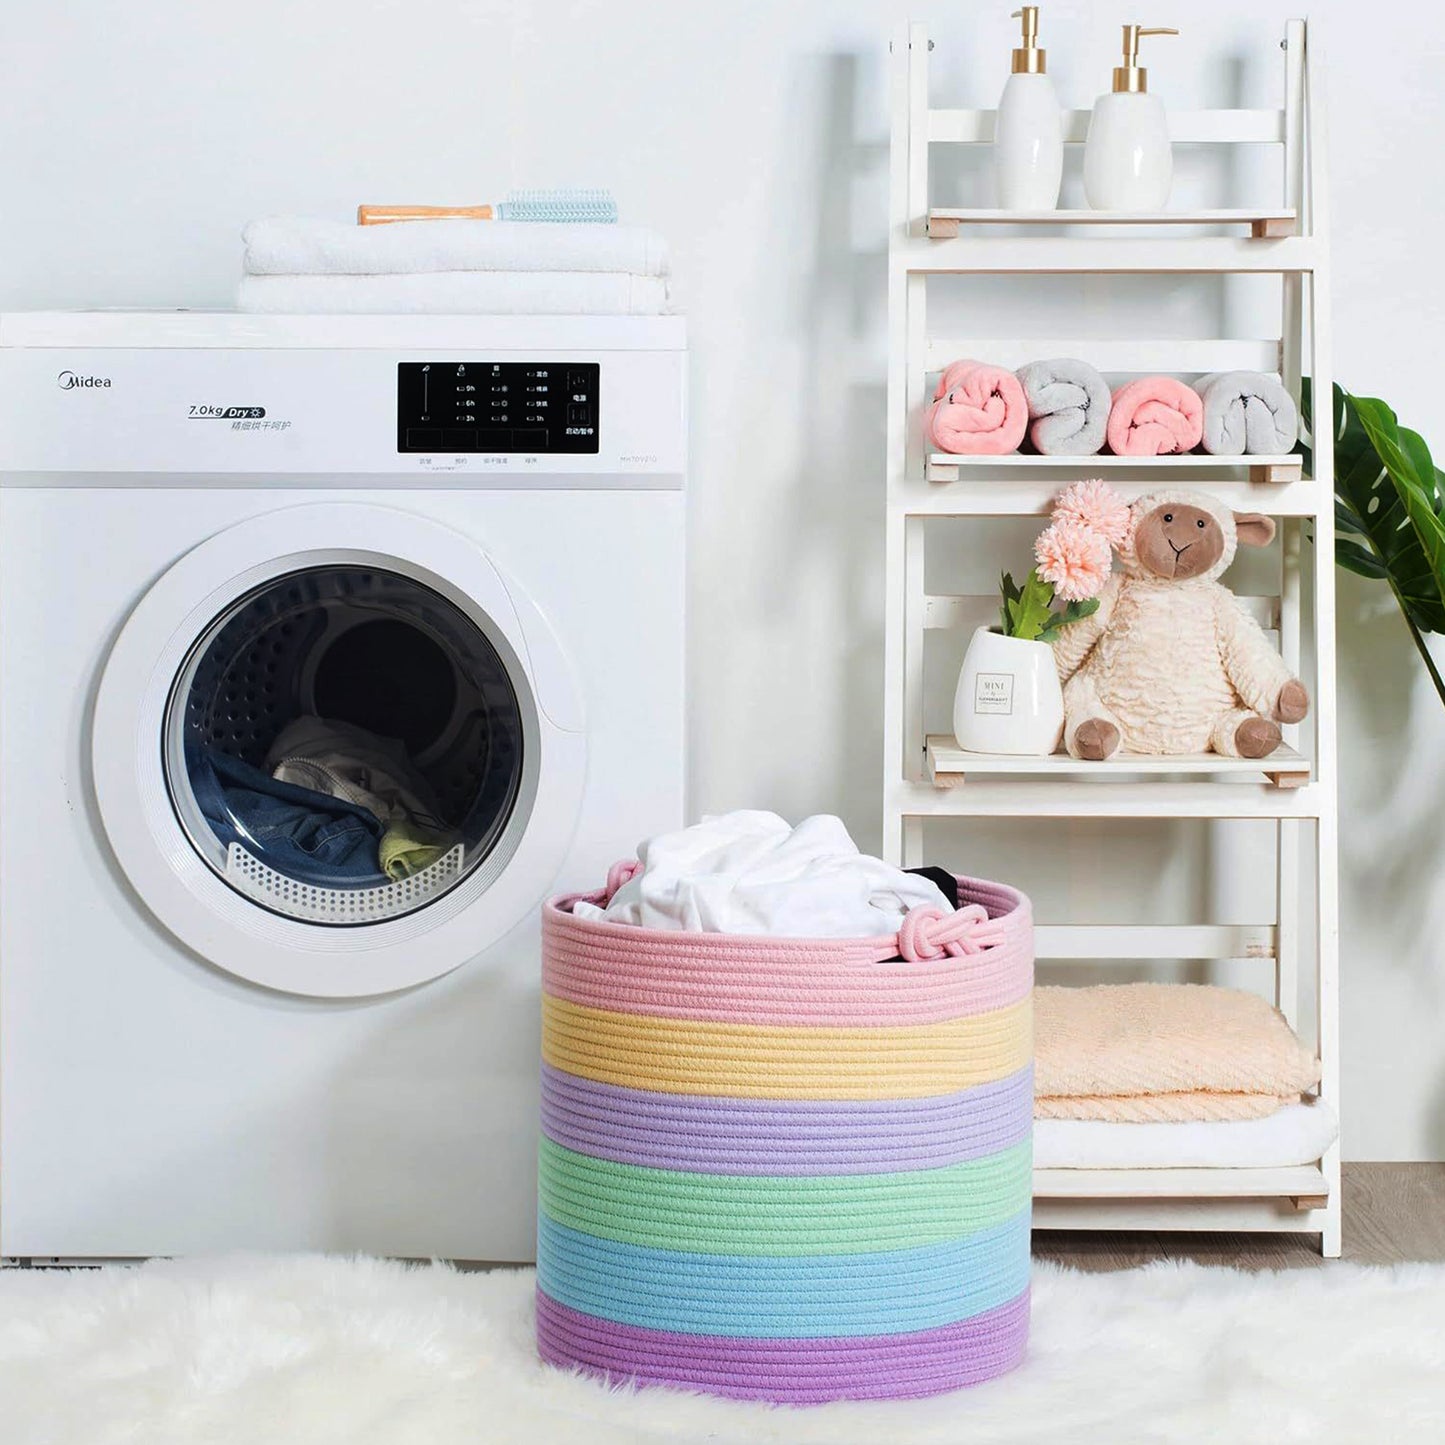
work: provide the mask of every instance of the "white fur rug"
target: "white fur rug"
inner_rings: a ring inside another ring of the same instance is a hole
[[[907,1445],[911,1442],[1065,1442],[1069,1445],[1133,1445],[1137,1442],[1374,1442],[1440,1440],[1445,1429],[1445,1267],[1418,1265],[1380,1271],[1342,1265],[1261,1276],[1176,1264],[1101,1276],[1037,1267],[1031,1354],[1023,1369],[998,1381],[934,1400],[780,1410],[658,1390],[615,1390],[541,1366],[531,1350],[533,1272],[466,1273],[363,1259],[238,1257],[70,1273],[10,1270],[0,1276],[0,1443],[16,1445],[470,1445],[476,1442],[600,1445],[670,1442]]]

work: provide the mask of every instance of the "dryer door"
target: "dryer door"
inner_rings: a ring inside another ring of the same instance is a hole
[[[93,725],[93,764],[101,815],[117,859],[146,904],[175,935],[215,966],[270,988],[312,996],[363,996],[393,991],[438,977],[480,953],[530,913],[553,882],[575,829],[586,772],[582,706],[562,648],[541,614],[471,540],[443,525],[393,509],[339,502],[282,509],[234,526],[183,556],[142,598],[117,638],[101,678]]]

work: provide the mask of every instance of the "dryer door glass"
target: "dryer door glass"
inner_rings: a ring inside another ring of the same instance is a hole
[[[423,908],[480,866],[501,837],[516,803],[522,775],[523,722],[513,681],[493,644],[456,605],[415,579],[385,569],[337,565],[303,569],[268,581],[228,607],[197,640],[173,685],[164,718],[163,761],[172,804],[191,843],[211,868],[239,892],[277,913],[322,924],[368,924]]]

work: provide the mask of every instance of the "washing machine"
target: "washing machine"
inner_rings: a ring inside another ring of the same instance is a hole
[[[5,315],[0,321],[0,1255],[12,1260],[136,1257],[237,1249],[352,1251],[512,1262],[533,1257],[539,1017],[539,904],[551,891],[597,887],[609,864],[683,819],[685,336],[681,318],[263,317],[175,312]]]

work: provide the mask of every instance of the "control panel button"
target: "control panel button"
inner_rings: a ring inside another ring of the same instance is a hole
[[[440,428],[408,428],[406,434],[406,450],[433,452],[443,450],[443,434]]]
[[[545,428],[517,428],[513,430],[514,448],[522,451],[542,453],[549,450],[549,431]]]
[[[474,450],[476,446],[477,434],[476,430],[471,428],[447,428],[444,432],[444,450],[455,452],[468,452]]]
[[[512,450],[512,431],[507,428],[481,428],[477,434],[477,450],[484,452],[506,452]]]

